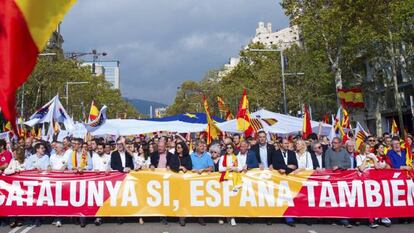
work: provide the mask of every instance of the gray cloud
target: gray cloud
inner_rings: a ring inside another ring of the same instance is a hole
[[[173,101],[177,87],[183,80],[200,80],[209,69],[220,68],[232,56],[236,56],[243,45],[247,44],[254,35],[258,21],[272,22],[274,29],[281,28],[288,26],[288,19],[284,16],[278,0],[208,0],[204,1],[192,0],[107,0],[103,1],[91,0],[82,0],[77,3],[65,18],[61,28],[65,40],[64,47],[65,51],[89,51],[95,48],[101,51],[106,51],[109,55],[104,59],[115,59],[121,61],[121,91],[124,96],[131,98],[138,98],[158,101],[169,104]]]

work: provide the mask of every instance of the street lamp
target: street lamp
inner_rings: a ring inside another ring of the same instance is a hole
[[[99,56],[106,56],[107,54],[106,52],[102,52],[102,53],[96,51],[98,50],[94,49],[93,48],[92,52],[69,52],[65,53],[65,55],[67,58],[76,59],[80,57],[88,55],[92,55],[92,74],[95,75],[96,75],[95,70],[95,64],[98,60]]]
[[[84,82],[84,81],[82,82],[66,82],[66,86],[65,90],[66,94],[66,105],[68,112],[69,110],[69,85],[76,85],[89,84],[89,82]]]
[[[284,65],[284,61],[283,50],[281,49],[249,49],[246,51],[259,52],[279,52],[280,54],[281,69],[282,83],[283,100],[284,108],[284,113],[287,114],[288,114],[287,103],[286,95],[286,91],[285,74],[286,76],[293,75],[295,76],[300,75],[304,75],[304,73],[303,72],[293,73],[285,73],[284,70],[285,69]]]

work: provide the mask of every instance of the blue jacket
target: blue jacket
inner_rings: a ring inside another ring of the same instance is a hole
[[[255,152],[253,150],[249,150],[247,154],[246,163],[248,169],[258,168],[259,166],[256,156]]]

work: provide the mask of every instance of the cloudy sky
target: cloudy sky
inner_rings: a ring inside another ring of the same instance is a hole
[[[124,97],[137,98],[156,101],[168,104],[172,103],[178,86],[185,80],[200,80],[209,69],[220,68],[232,56],[236,56],[243,45],[247,44],[254,35],[259,21],[269,22],[273,23],[273,30],[288,27],[288,19],[283,13],[278,0],[153,0],[79,0],[67,15],[62,25],[62,33],[65,41],[64,46],[65,51],[90,51],[94,48],[101,52],[106,51],[109,55],[104,59],[114,59],[120,61],[121,69],[121,91]]]

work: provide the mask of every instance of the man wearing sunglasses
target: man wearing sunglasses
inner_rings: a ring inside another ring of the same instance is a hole
[[[316,142],[312,144],[312,148],[313,152],[311,152],[311,156],[313,165],[313,169],[316,170],[324,169],[325,167],[325,154],[322,147],[321,143],[317,142]]]

